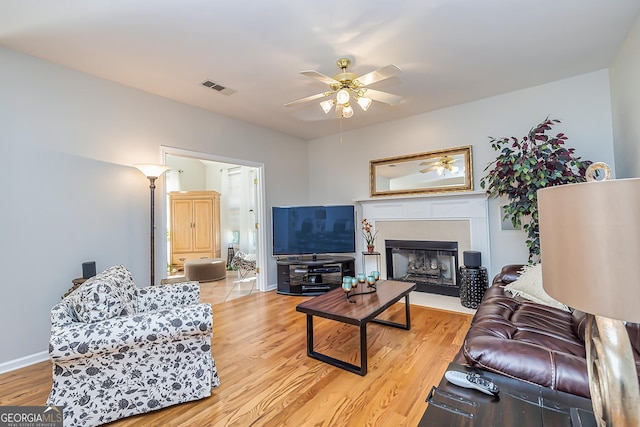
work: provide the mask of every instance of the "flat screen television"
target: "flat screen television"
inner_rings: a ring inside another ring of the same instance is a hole
[[[306,206],[272,207],[273,237],[273,255],[335,254],[355,252],[355,211],[353,205],[334,205],[330,206]]]

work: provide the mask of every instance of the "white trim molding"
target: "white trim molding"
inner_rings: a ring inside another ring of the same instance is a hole
[[[33,354],[16,359],[10,360],[6,362],[0,364],[0,374],[2,374],[22,368],[38,363],[49,360],[49,355],[47,351],[43,351],[38,353]]]

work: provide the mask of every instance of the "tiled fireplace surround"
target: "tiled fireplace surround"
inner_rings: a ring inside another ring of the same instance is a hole
[[[458,243],[458,256],[460,265],[463,266],[463,252],[469,250],[481,251],[482,265],[487,266],[491,265],[488,219],[488,206],[485,192],[467,192],[427,196],[360,200],[363,217],[373,224],[374,230],[378,232],[376,240],[376,251],[381,252],[381,277],[386,278],[386,261],[384,257],[385,240],[409,240],[452,241]]]

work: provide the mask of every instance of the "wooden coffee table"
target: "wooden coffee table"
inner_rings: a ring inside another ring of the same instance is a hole
[[[307,352],[308,356],[332,365],[363,376],[367,374],[367,341],[366,326],[369,321],[407,330],[410,330],[410,312],[409,295],[416,287],[415,283],[381,280],[376,283],[377,292],[361,295],[356,295],[350,298],[354,303],[347,301],[345,293],[341,288],[335,289],[299,304],[295,310],[306,314],[307,338]],[[313,316],[321,317],[344,323],[358,326],[360,330],[360,366],[355,365],[318,352],[314,350]],[[405,312],[406,320],[405,324],[375,319],[379,315],[403,297],[405,298]],[[362,286],[356,288],[356,292],[367,292],[366,285]]]

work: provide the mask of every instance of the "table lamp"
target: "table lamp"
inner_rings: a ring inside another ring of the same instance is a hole
[[[588,315],[585,341],[590,389],[595,418],[599,426],[640,426],[640,397],[637,373],[631,346],[624,321],[640,323],[640,286],[634,271],[640,260],[640,178],[611,180],[609,167],[603,163],[593,163],[587,171],[587,182],[550,187],[538,191],[538,205],[543,283],[544,290],[557,300]],[[595,171],[604,171],[604,180],[595,180]]]

